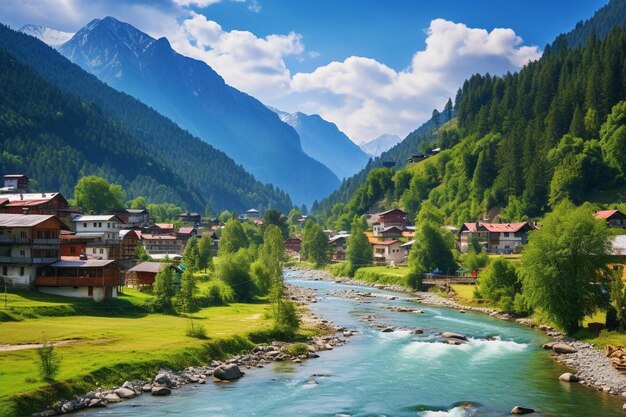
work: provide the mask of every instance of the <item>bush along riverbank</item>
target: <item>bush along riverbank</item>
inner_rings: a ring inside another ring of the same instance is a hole
[[[609,358],[592,344],[577,340],[567,336],[547,325],[536,325],[531,319],[523,318],[515,319],[510,315],[490,308],[464,305],[454,300],[443,297],[432,292],[420,292],[399,284],[384,284],[345,277],[336,277],[324,270],[306,270],[306,278],[314,280],[321,280],[350,285],[363,286],[409,294],[411,300],[428,305],[455,309],[462,313],[469,311],[485,314],[501,320],[514,321],[520,324],[543,331],[552,341],[543,345],[544,349],[552,350],[553,359],[571,369],[571,377],[565,374],[561,376],[561,381],[581,384],[606,393],[626,398],[626,377],[613,367]],[[361,298],[364,294],[352,291],[346,293],[349,297]]]
[[[58,383],[16,399],[16,415],[26,415],[30,414],[34,417],[45,417],[70,413],[84,409],[104,407],[142,395],[167,396],[174,390],[189,384],[226,383],[243,377],[245,373],[257,368],[261,368],[275,361],[291,361],[298,364],[304,360],[319,357],[318,352],[332,349],[347,343],[354,332],[337,326],[325,319],[319,318],[311,314],[307,307],[309,303],[315,302],[315,290],[303,288],[287,287],[287,296],[300,307],[300,317],[304,327],[314,334],[308,337],[300,335],[284,335],[269,331],[257,332],[246,335],[206,343],[200,351],[196,348],[188,351],[180,356],[191,358],[188,362],[194,362],[193,366],[172,362],[165,362],[146,367],[142,370],[121,367],[111,374],[120,381],[125,380],[121,385],[114,385],[111,379],[103,378],[110,370],[101,370],[97,375],[93,375],[81,384],[75,385],[69,382]],[[88,382],[93,381],[92,387],[98,387],[82,395],[75,395],[75,391]],[[45,408],[51,402],[50,398],[65,398]],[[38,410],[46,408],[42,411],[33,413],[33,409]],[[104,384],[95,381],[108,381]]]

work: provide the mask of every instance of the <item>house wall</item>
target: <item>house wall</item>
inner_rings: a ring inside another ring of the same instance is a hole
[[[102,287],[92,287],[92,296],[89,295],[89,287],[49,287],[41,286],[37,288],[39,292],[50,294],[78,298],[93,298],[94,301],[99,302],[103,301],[109,293],[111,298],[117,298],[117,288],[113,287],[109,289]]]
[[[102,239],[113,241],[119,241],[119,232],[122,228],[123,225],[117,220],[109,220],[107,221],[76,221],[75,223],[76,233],[79,235],[83,233],[105,233]]]
[[[0,265],[0,277],[10,282],[12,286],[20,288],[30,288],[35,280],[37,268],[31,265]]]

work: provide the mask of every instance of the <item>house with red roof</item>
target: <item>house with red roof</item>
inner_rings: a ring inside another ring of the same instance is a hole
[[[620,211],[616,209],[612,210],[603,210],[595,212],[595,218],[600,219],[606,221],[609,227],[626,229],[626,215]]]
[[[505,223],[489,223],[478,222],[474,223],[464,223],[459,232],[459,240],[458,244],[461,252],[467,252],[471,238],[475,236],[488,253],[508,254],[519,252],[523,246],[527,243],[528,232],[535,229],[535,226],[527,222]]]

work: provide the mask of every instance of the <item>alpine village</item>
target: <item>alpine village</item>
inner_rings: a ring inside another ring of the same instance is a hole
[[[0,274],[0,416],[51,416],[73,413],[84,416],[498,416],[521,414],[544,416],[619,416],[626,410],[626,0],[529,3],[527,7],[449,1],[427,6],[421,2],[356,2],[196,1],[8,1],[0,7]],[[414,36],[398,59],[402,36]]]

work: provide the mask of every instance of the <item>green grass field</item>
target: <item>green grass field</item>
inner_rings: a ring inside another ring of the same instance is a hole
[[[26,411],[31,412],[46,405],[46,400],[62,394],[67,396],[73,392],[91,389],[97,381],[102,385],[120,384],[131,377],[146,377],[155,372],[159,366],[181,367],[206,362],[207,358],[220,354],[220,345],[233,344],[238,345],[225,350],[232,351],[250,344],[247,336],[254,332],[268,332],[272,323],[267,317],[269,307],[266,303],[250,304],[233,304],[226,306],[204,308],[193,315],[194,323],[205,326],[209,339],[201,340],[185,336],[190,318],[147,313],[139,307],[152,296],[128,289],[120,299],[101,306],[88,300],[78,300],[32,293],[10,294],[11,312],[20,316],[22,320],[0,322],[0,344],[22,344],[52,341],[72,340],[74,342],[54,348],[61,357],[61,370],[56,380],[62,383],[49,386],[39,381],[35,349],[0,351],[0,416],[21,414]],[[43,317],[46,309],[58,309],[60,305],[66,307],[68,314],[64,316]],[[20,309],[38,312],[39,317],[30,318],[14,313]],[[125,317],[117,303],[133,313]],[[77,310],[89,314],[68,315]],[[28,402],[33,403],[33,409],[24,408]],[[41,398],[40,403],[32,398]]]
[[[389,284],[406,285],[406,277],[409,272],[409,267],[398,267],[392,268],[385,266],[373,266],[371,267],[365,267],[359,268],[355,274],[355,278],[361,280],[372,283]]]

